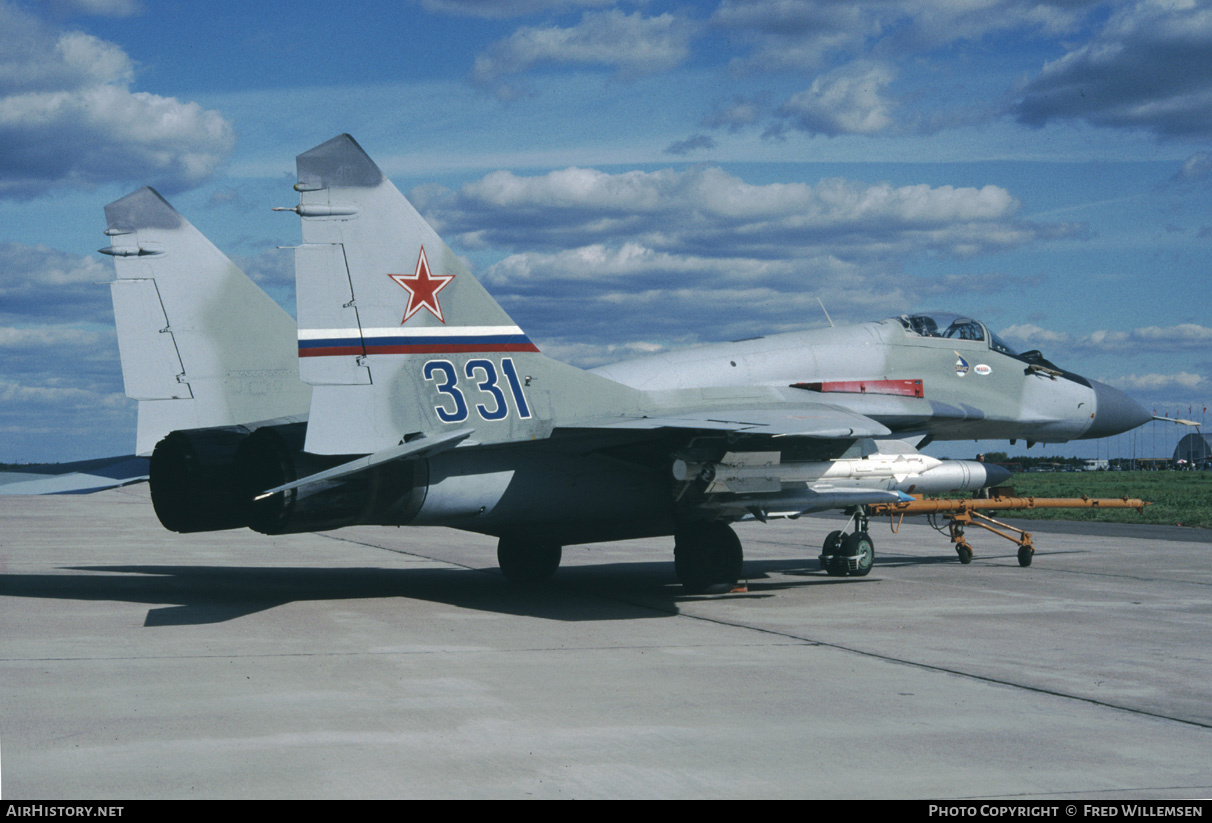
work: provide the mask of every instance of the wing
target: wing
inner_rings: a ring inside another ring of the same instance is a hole
[[[129,455],[100,459],[58,464],[35,464],[9,467],[4,471],[0,471],[0,495],[85,494],[148,480],[149,460],[143,457]]]

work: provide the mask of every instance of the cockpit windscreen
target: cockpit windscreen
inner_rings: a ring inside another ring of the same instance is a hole
[[[970,318],[953,314],[937,312],[930,314],[902,315],[897,319],[905,329],[920,336],[977,341],[986,340],[985,330],[982,324]]]
[[[1018,352],[1007,344],[993,332],[987,330],[982,323],[964,316],[943,312],[934,312],[927,314],[902,315],[895,319],[909,332],[920,336],[975,341],[988,340],[992,350],[1012,356],[1020,356]]]
[[[995,351],[1016,357],[1019,353],[1007,344],[994,333],[989,331],[990,343],[990,347]]]

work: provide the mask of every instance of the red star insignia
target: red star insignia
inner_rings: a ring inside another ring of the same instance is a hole
[[[455,275],[432,276],[423,246],[418,258],[414,275],[389,274],[388,276],[409,292],[409,301],[401,325],[407,321],[422,308],[429,310],[440,322],[446,323],[437,297],[438,293],[453,279]]]

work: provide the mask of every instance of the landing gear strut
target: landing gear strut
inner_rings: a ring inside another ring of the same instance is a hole
[[[831,576],[866,576],[870,571],[874,562],[874,544],[868,532],[868,519],[865,511],[861,506],[854,510],[847,528],[854,527],[848,534],[845,530],[831,532],[824,541],[819,559],[822,568]]]
[[[732,528],[722,521],[688,523],[675,533],[675,570],[682,585],[689,593],[701,593],[716,585],[734,586],[742,574],[743,554],[740,542]]]
[[[503,574],[510,583],[521,586],[533,587],[548,582],[558,569],[562,555],[562,549],[560,545],[544,541],[513,537],[501,537],[498,544],[498,562]]]

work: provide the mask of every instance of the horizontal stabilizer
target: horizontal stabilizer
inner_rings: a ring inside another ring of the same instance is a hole
[[[66,463],[36,464],[14,466],[0,472],[0,495],[26,495],[85,494],[148,480],[149,459],[130,455]]]
[[[398,459],[425,457],[452,448],[472,434],[473,429],[463,429],[429,437],[422,437],[348,462],[298,480],[269,489],[254,498],[259,500],[277,493],[354,474]]]

